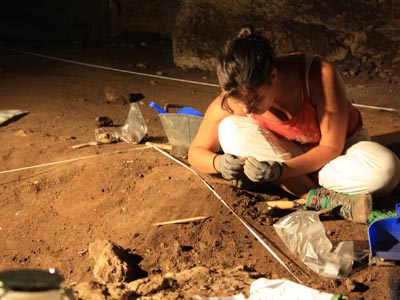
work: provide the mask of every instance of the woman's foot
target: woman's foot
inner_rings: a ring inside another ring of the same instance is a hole
[[[344,218],[358,223],[367,223],[368,216],[372,210],[372,198],[371,194],[348,194],[340,193],[321,187],[309,191],[306,201],[306,207],[313,208],[317,210],[330,208],[340,206],[338,213]]]

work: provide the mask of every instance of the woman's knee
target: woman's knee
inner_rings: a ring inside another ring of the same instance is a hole
[[[368,192],[380,196],[390,193],[398,184],[400,180],[400,163],[395,154],[385,147],[377,143],[368,141],[363,141],[357,143],[348,149],[345,154],[335,159],[325,166],[320,172],[320,184],[324,186],[341,192],[352,193],[361,193]]]
[[[220,145],[224,152],[243,157],[251,156],[260,161],[266,161],[270,160],[277,161],[282,161],[291,157],[291,155],[282,145],[278,138],[272,133],[265,129],[261,128],[256,120],[242,116],[228,116],[220,122],[218,130]]]
[[[399,184],[400,180],[400,162],[398,157],[394,153],[384,146],[374,142],[363,141],[365,142],[360,142],[362,147],[366,148],[365,153],[365,163],[372,166],[374,168],[376,175],[372,177],[370,183],[374,190],[371,192],[375,195],[379,196],[383,196],[388,194]]]

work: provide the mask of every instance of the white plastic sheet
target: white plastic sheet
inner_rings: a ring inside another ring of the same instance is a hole
[[[324,292],[293,282],[289,280],[279,279],[274,280],[265,278],[259,278],[252,283],[250,287],[250,295],[247,300],[343,300],[348,298],[345,296]],[[228,296],[217,296],[209,297],[196,295],[192,298],[195,300],[246,300],[245,296],[241,293],[236,295]]]
[[[23,115],[29,113],[28,111],[17,110],[15,109],[13,110],[0,110],[0,125],[1,125],[6,122],[10,120],[15,117]]]

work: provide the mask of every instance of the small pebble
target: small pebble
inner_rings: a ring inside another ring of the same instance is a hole
[[[136,67],[141,68],[147,68],[147,65],[143,63],[138,63],[137,62]]]

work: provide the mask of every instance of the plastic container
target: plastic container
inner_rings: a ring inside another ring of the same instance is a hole
[[[159,105],[154,102],[150,102],[148,105],[159,113],[162,114],[172,113],[169,111],[173,108],[179,108],[176,112],[176,114],[183,114],[195,116],[203,117],[203,114],[197,110],[191,107],[188,107],[184,105],[176,104],[166,104],[164,108],[160,107]]]
[[[165,113],[169,113],[157,104],[154,102],[150,102],[149,106],[154,109],[159,113],[163,114]]]
[[[73,299],[72,292],[71,295],[67,295],[67,291],[62,287],[63,278],[53,270],[48,271],[29,269],[22,269],[20,270],[9,270],[0,273],[0,299],[7,300],[21,300],[26,299],[33,300],[37,299],[44,300],[64,300]]]
[[[400,260],[400,203],[396,204],[396,209],[399,217],[393,217],[377,220],[370,224],[368,228],[369,247],[370,247],[371,258],[375,258],[387,260]]]
[[[188,152],[188,149],[198,130],[203,119],[203,114],[193,108],[177,104],[166,104],[162,111],[166,111],[168,113],[160,113],[159,117],[169,142],[172,145],[171,154],[177,156],[186,156]],[[152,105],[152,107],[159,111],[158,105]],[[173,108],[178,110],[175,113],[171,112]]]

